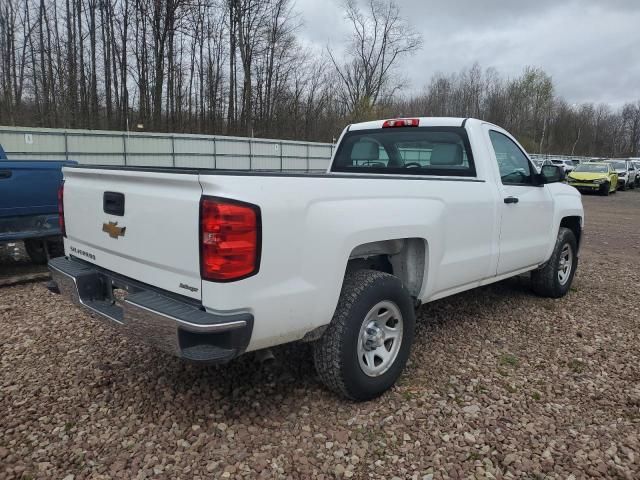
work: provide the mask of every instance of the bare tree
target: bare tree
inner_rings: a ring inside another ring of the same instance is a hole
[[[353,32],[345,46],[346,60],[330,51],[328,56],[303,48],[297,34],[299,20],[292,0],[0,0],[0,124],[63,127],[137,129],[138,123],[146,130],[236,134],[330,141],[336,138],[343,123],[371,118],[402,115],[475,116],[508,128],[529,151],[597,156],[638,156],[640,152],[640,102],[630,102],[619,109],[587,103],[573,106],[555,94],[552,79],[541,69],[528,67],[511,79],[476,64],[455,73],[435,73],[417,95],[401,95],[400,59],[418,50],[422,40],[401,16],[397,5],[387,0],[347,1],[345,11]]]
[[[422,45],[422,36],[414,31],[409,23],[401,17],[399,8],[394,1],[369,0],[366,10],[361,10],[356,0],[347,0],[344,5],[346,17],[352,28],[352,33],[346,48],[346,56],[348,60],[344,63],[339,62],[333,52],[328,48],[329,56],[343,84],[345,99],[351,110],[356,112],[367,111],[376,105],[381,95],[392,96],[401,85],[400,79],[392,69],[403,56],[416,52]]]

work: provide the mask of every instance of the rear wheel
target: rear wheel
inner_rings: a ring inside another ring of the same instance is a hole
[[[34,264],[43,265],[47,263],[49,258],[55,258],[64,255],[64,246],[61,239],[28,239],[24,241],[25,249],[31,260]]]
[[[364,401],[377,397],[393,386],[406,365],[414,335],[415,317],[412,298],[397,277],[386,273],[370,270],[361,270],[347,273],[334,317],[321,338],[313,345],[315,367],[322,382],[334,392],[353,400]]]
[[[531,273],[531,283],[533,291],[538,295],[553,298],[559,298],[565,295],[570,289],[577,266],[578,262],[577,251],[577,242],[574,233],[568,228],[561,227],[556,242],[552,255],[548,262],[541,268]]]

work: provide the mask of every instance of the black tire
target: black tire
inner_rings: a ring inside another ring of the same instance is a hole
[[[52,240],[48,240],[48,244],[49,256],[50,258],[54,258],[64,256],[64,243],[61,236],[60,238],[56,238]]]
[[[543,267],[531,273],[531,283],[534,293],[540,296],[554,298],[559,298],[564,296],[570,289],[578,265],[577,248],[577,242],[574,233],[568,228],[561,227],[559,231],[555,246],[550,259]],[[572,265],[567,278],[564,283],[560,281],[558,273],[560,267],[561,255],[566,245],[571,249],[572,257]]]
[[[24,241],[25,248],[27,253],[31,259],[32,263],[39,265],[45,265],[48,261],[47,253],[45,248],[45,244],[43,239],[29,239]]]
[[[33,264],[42,265],[46,265],[49,259],[65,255],[64,254],[64,245],[62,239],[53,238],[55,239],[28,239],[24,241],[25,249]],[[45,247],[45,241],[48,252],[48,256]]]
[[[349,399],[357,401],[366,401],[377,397],[393,386],[405,367],[414,338],[415,316],[412,298],[397,277],[383,272],[371,270],[357,270],[346,274],[337,307],[332,320],[320,339],[313,344],[313,352],[315,367],[322,382],[332,391]],[[393,302],[402,316],[402,339],[396,356],[386,371],[378,376],[369,376],[361,368],[357,350],[359,345],[361,329],[368,314],[377,304],[384,301]]]
[[[609,183],[605,183],[600,189],[600,194],[603,196],[609,196],[610,192],[610,185]]]

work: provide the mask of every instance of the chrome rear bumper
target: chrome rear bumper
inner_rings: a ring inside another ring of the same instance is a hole
[[[59,292],[97,317],[128,335],[139,339],[164,351],[189,360],[211,363],[225,362],[243,353],[250,340],[253,324],[253,316],[249,313],[238,313],[227,315],[218,315],[207,312],[200,306],[176,296],[166,294],[92,265],[72,258],[59,257],[51,260],[49,264],[53,282],[49,289]]]

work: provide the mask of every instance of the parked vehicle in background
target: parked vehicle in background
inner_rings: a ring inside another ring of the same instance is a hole
[[[568,184],[576,188],[581,191],[585,191],[598,192],[603,195],[608,195],[616,192],[618,183],[618,175],[610,163],[602,162],[599,163],[593,162],[579,164],[568,176]]]
[[[545,165],[554,165],[551,161],[547,159],[543,160],[539,159],[533,159],[532,162],[536,169],[538,173],[541,173],[541,168]]]
[[[565,173],[568,173],[574,170],[575,166],[577,162],[574,163],[574,161],[569,159],[552,159],[551,162],[554,165],[559,167],[563,169]]]
[[[37,161],[9,161],[2,151],[4,157],[0,162],[0,242],[24,241],[25,248],[33,263],[46,264],[48,258],[63,255],[63,249],[58,210],[58,193],[62,180],[61,166],[75,164],[75,162]]]
[[[329,169],[325,174],[270,173],[184,169],[82,166],[65,168],[63,223],[66,227],[65,258],[52,259],[49,264],[57,288],[68,297],[119,329],[180,357],[201,362],[226,362],[245,352],[299,340],[312,342],[315,366],[321,380],[332,390],[354,400],[372,399],[391,387],[404,369],[414,337],[415,306],[530,271],[533,290],[539,295],[556,298],[568,293],[576,269],[583,224],[583,209],[579,192],[561,182],[564,173],[557,166],[544,166],[538,175],[522,147],[505,130],[477,119],[414,118],[372,121],[348,126],[342,133]]]
[[[625,190],[635,188],[637,175],[636,169],[631,161],[625,160],[607,160],[607,163],[611,164],[612,166],[618,174],[618,189]]]
[[[636,159],[630,161],[634,165],[636,172],[635,186],[640,188],[640,160],[634,160]]]

